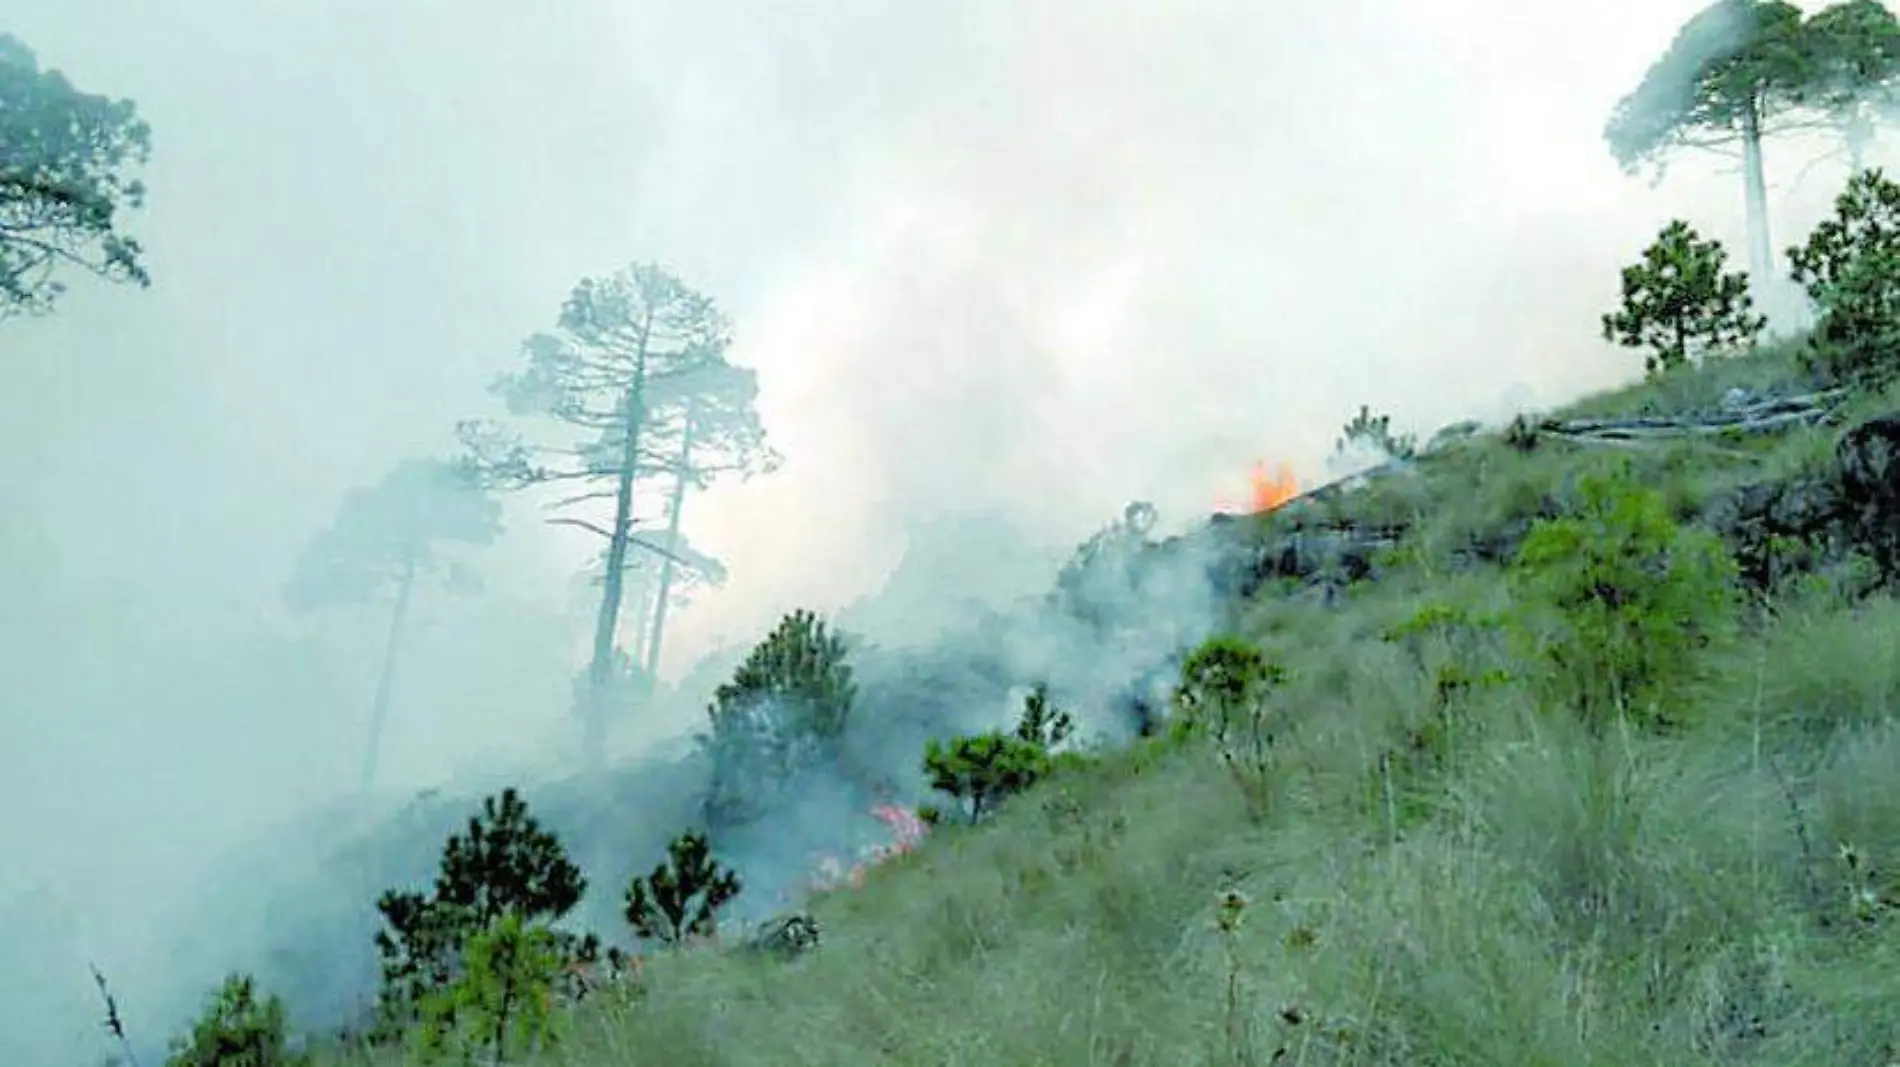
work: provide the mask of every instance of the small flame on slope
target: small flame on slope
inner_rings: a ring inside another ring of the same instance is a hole
[[[1251,475],[1251,511],[1256,514],[1272,511],[1298,496],[1301,490],[1297,476],[1289,464],[1281,462],[1269,470],[1268,465],[1264,461],[1255,463]]]

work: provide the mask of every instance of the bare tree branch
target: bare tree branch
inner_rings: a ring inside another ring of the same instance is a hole
[[[548,525],[557,526],[571,526],[583,529],[610,540],[615,536],[607,529],[589,521],[570,517],[557,517],[544,520]]]
[[[570,496],[543,504],[544,510],[558,510],[588,501],[614,499],[617,495],[617,491],[612,489],[603,489]]]
[[[102,1025],[119,1043],[125,1055],[128,1067],[138,1067],[138,1060],[126,1033],[116,1000],[109,988],[107,981],[95,964],[89,962],[88,966],[105,1005],[106,1015]]]

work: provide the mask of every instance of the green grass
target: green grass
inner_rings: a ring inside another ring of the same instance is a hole
[[[1765,343],[1748,352],[1705,359],[1700,365],[1687,366],[1587,398],[1571,406],[1564,414],[1576,418],[1606,418],[1718,410],[1725,394],[1738,387],[1758,396],[1800,395],[1817,390],[1802,369],[1800,358],[1806,343],[1805,338]]]
[[[1817,580],[1792,589],[1737,645],[1705,655],[1683,728],[1669,734],[1592,736],[1512,682],[1482,686],[1438,712],[1431,674],[1454,650],[1429,640],[1410,653],[1380,636],[1430,603],[1497,609],[1507,597],[1499,570],[1442,564],[1447,549],[1534,517],[1600,455],[1586,446],[1552,445],[1524,455],[1486,438],[1422,462],[1416,475],[1369,488],[1340,506],[1366,521],[1407,521],[1425,550],[1391,577],[1353,589],[1342,609],[1267,599],[1241,607],[1239,625],[1294,674],[1276,700],[1284,722],[1269,816],[1257,825],[1211,755],[1194,746],[1149,742],[1047,780],[979,829],[942,829],[918,851],[874,870],[863,890],[832,892],[814,905],[828,932],[822,949],[791,965],[705,950],[651,964],[644,997],[607,994],[571,1015],[564,1044],[534,1062],[569,1067],[853,1067],[857,1065],[1293,1065],[1571,1067],[1892,1064],[1900,1051],[1900,601],[1852,602]],[[1811,468],[1826,457],[1833,430],[1792,433],[1734,456],[1687,444],[1634,453],[1636,468],[1686,516],[1737,485]],[[1789,351],[1773,350],[1579,404],[1591,414],[1691,407],[1739,383],[1766,385],[1787,377]],[[1236,888],[1250,901],[1230,946],[1216,925],[1218,895]],[[1483,668],[1513,666],[1501,643],[1480,635],[1456,653]]]

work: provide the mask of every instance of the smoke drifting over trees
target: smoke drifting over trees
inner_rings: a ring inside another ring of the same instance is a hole
[[[426,879],[434,851],[483,795],[519,781],[610,897],[695,817],[711,770],[692,755],[715,691],[786,614],[807,607],[853,640],[856,723],[839,756],[859,768],[906,767],[943,724],[1006,729],[1031,678],[1093,730],[1132,731],[1125,709],[1218,610],[1195,564],[1148,573],[1137,590],[1092,587],[1088,622],[1044,610],[1060,563],[1133,500],[1154,501],[1160,540],[1245,492],[1256,461],[1317,472],[1348,413],[1367,403],[1408,427],[1511,414],[1635,372],[1590,330],[1626,257],[1676,214],[1726,242],[1734,179],[1684,161],[1659,190],[1618,181],[1603,122],[1701,5],[1620,2],[1577,9],[1496,3],[1413,10],[1362,0],[1284,11],[1094,3],[844,4],[824,20],[795,5],[580,4],[559,12],[493,3],[136,6],[41,0],[11,13],[0,48],[0,803],[43,816],[8,824],[0,892],[0,1062],[67,1062],[96,1045],[95,959],[148,1039],[163,1039],[233,967],[253,969],[298,1012],[345,1014],[374,967],[321,949],[370,945],[364,894]],[[823,779],[721,850],[748,879],[736,915],[795,883],[813,848],[881,834],[864,797],[890,782]],[[1778,233],[1825,213],[1828,187],[1778,189],[1772,177],[1847,137],[1879,163],[1884,97],[1831,98],[1767,174]],[[436,498],[437,459],[469,459],[483,491]],[[640,349],[629,330],[645,307],[673,318],[665,342]],[[1824,25],[1855,35],[1872,9],[1843,3]],[[306,612],[285,584],[345,600]]]

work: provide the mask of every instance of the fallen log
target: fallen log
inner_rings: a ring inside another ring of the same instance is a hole
[[[1746,421],[1719,421],[1701,422],[1685,420],[1671,425],[1644,424],[1604,425],[1584,429],[1563,423],[1547,426],[1540,431],[1553,436],[1580,439],[1615,440],[1660,440],[1692,436],[1716,436],[1728,434],[1756,434],[1779,430],[1792,425],[1818,423],[1827,413],[1824,409],[1799,412],[1786,412]]]
[[[1535,427],[1539,433],[1582,442],[1656,441],[1682,437],[1766,433],[1795,425],[1825,423],[1833,417],[1846,390],[1832,390],[1800,397],[1778,398],[1751,404],[1739,404],[1724,413],[1670,416],[1644,416],[1621,419],[1546,419]]]

